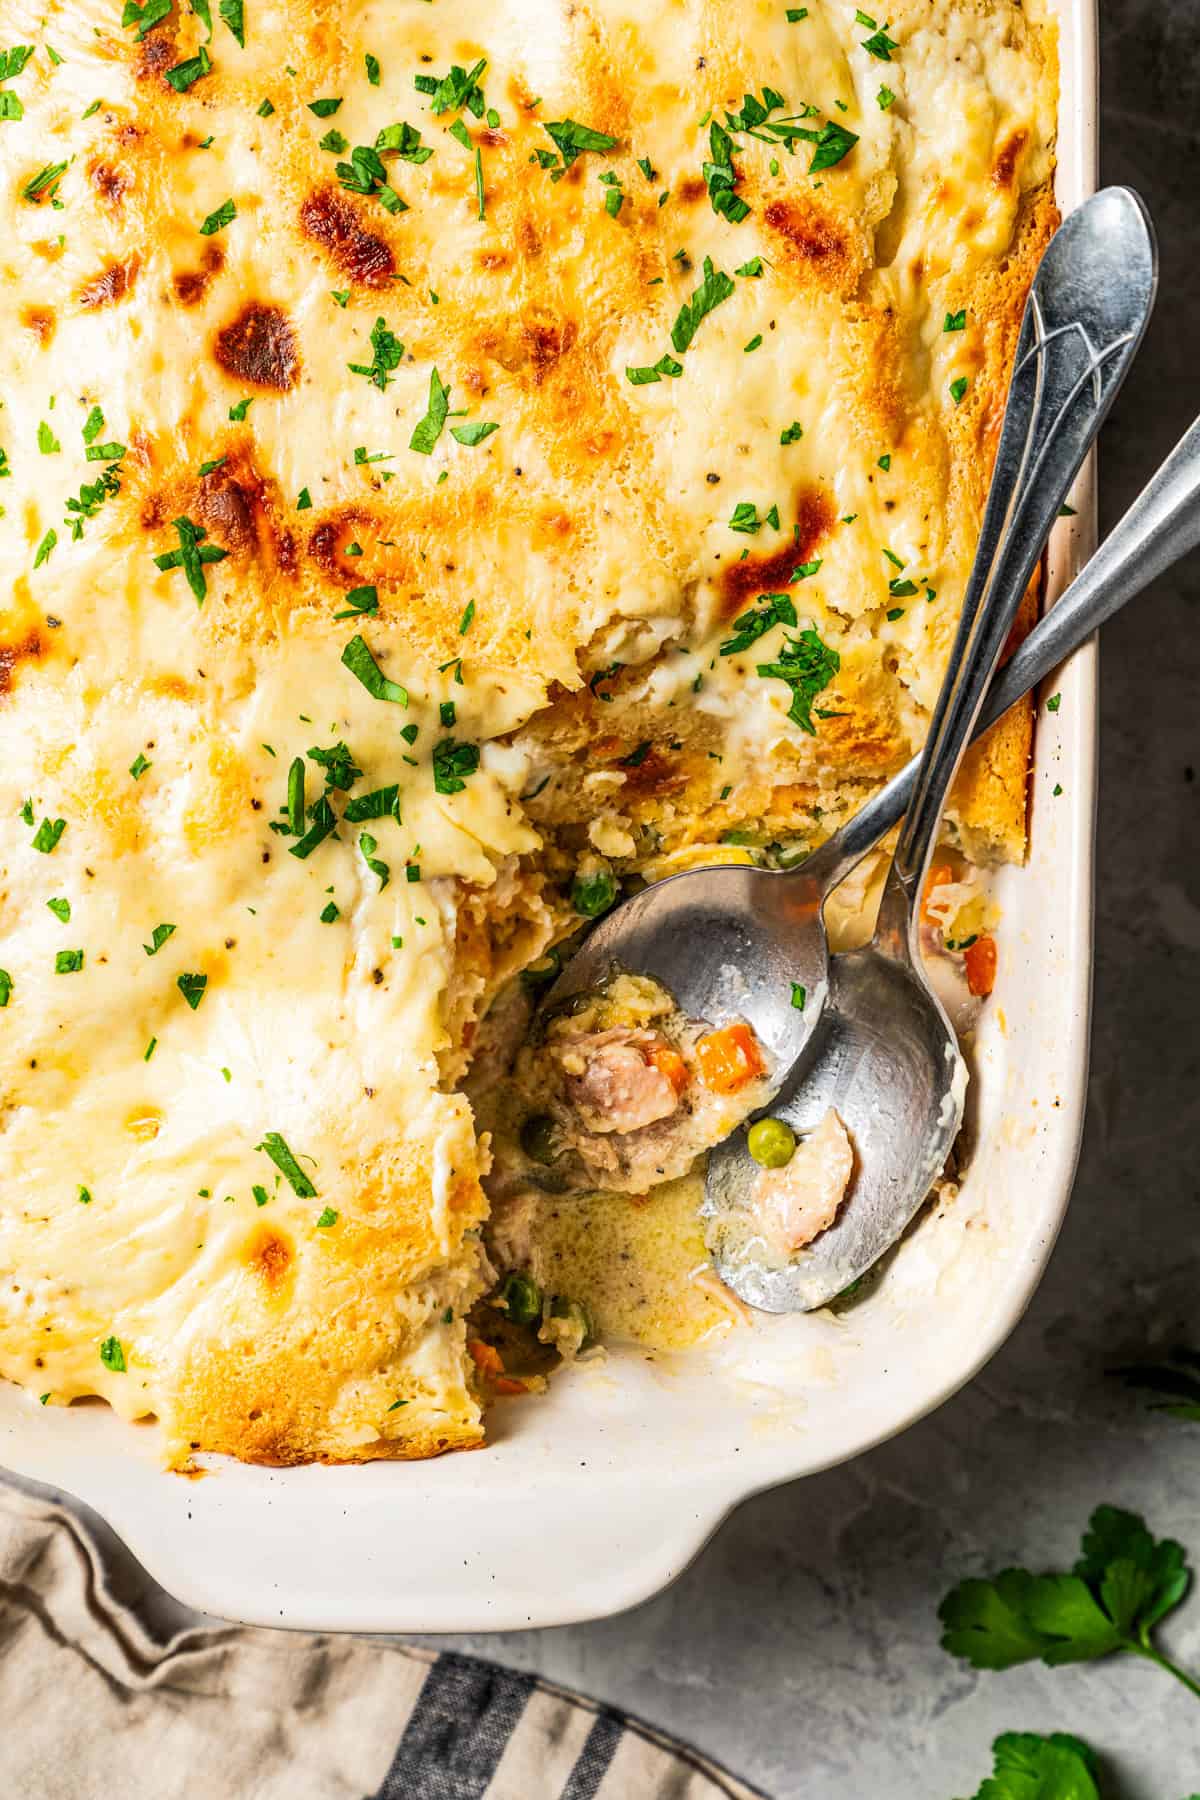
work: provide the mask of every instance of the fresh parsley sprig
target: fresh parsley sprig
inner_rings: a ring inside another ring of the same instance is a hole
[[[1172,1661],[1152,1640],[1155,1629],[1183,1600],[1192,1579],[1182,1546],[1173,1540],[1155,1540],[1140,1515],[1103,1505],[1093,1512],[1072,1572],[1035,1575],[1024,1569],[1008,1569],[989,1579],[963,1581],[948,1594],[939,1609],[944,1648],[980,1669],[1005,1669],[1039,1658],[1049,1666],[1091,1660],[1119,1652],[1136,1655],[1164,1669],[1200,1700],[1200,1683]]]

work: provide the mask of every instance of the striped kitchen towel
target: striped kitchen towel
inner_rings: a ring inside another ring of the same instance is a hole
[[[107,1560],[71,1511],[16,1488],[0,1485],[0,1750],[5,1800],[634,1800],[751,1800],[757,1791],[647,1726],[537,1678],[472,1658],[369,1639],[222,1626],[189,1627],[160,1639],[116,1587]]]

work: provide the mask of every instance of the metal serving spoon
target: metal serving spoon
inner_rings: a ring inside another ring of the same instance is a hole
[[[1093,197],[1068,218],[1048,248],[1035,277],[1025,315],[989,499],[950,668],[959,662],[978,616],[993,620],[972,683],[945,686],[930,728],[931,774],[940,769],[937,794],[928,778],[918,788],[922,839],[910,828],[904,869],[910,886],[917,874],[913,856],[935,824],[945,787],[1014,614],[1058,511],[1140,342],[1154,294],[1156,260],[1142,203],[1128,189],[1110,188]],[[829,990],[829,955],[822,913],[827,897],[900,816],[892,807],[893,781],[798,867],[788,871],[719,865],[670,877],[627,899],[596,926],[542,1000],[541,1012],[555,1011],[572,996],[595,988],[616,968],[653,977],[670,993],[683,1013],[717,1026],[745,1019],[766,1051],[777,1091],[817,1027]],[[1010,600],[1003,618],[992,608],[991,592],[999,581]]]
[[[901,885],[890,889],[888,912],[871,947],[831,958],[831,997],[811,1046],[772,1111],[800,1132],[813,1127],[830,1107],[837,1109],[855,1144],[857,1167],[841,1217],[783,1269],[723,1252],[720,1220],[746,1202],[757,1170],[740,1130],[711,1156],[705,1206],[718,1272],[743,1300],[766,1311],[809,1310],[827,1303],[861,1275],[897,1240],[923,1202],[945,1159],[960,1124],[962,1088],[952,1034],[914,971],[914,934]],[[981,713],[976,734],[986,729],[1147,585],[1200,543],[1200,425],[1197,420],[1068,590],[998,675]],[[917,786],[915,763],[878,796],[892,822],[901,816]]]

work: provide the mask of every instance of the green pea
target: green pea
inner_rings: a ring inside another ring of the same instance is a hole
[[[791,1159],[797,1146],[794,1132],[784,1121],[774,1118],[765,1118],[756,1122],[748,1131],[747,1146],[750,1154],[757,1163],[766,1168],[777,1168],[785,1166]]]
[[[577,876],[572,886],[571,899],[575,910],[584,917],[597,918],[612,908],[617,898],[617,882],[608,870],[601,870],[590,874]]]
[[[555,948],[551,948],[541,957],[529,965],[522,971],[521,980],[527,986],[536,988],[548,985],[553,982],[561,971],[562,959],[560,952]]]
[[[509,1274],[502,1285],[499,1297],[509,1320],[516,1325],[528,1325],[540,1319],[542,1308],[541,1290],[530,1275],[513,1272]]]
[[[547,1114],[535,1114],[527,1117],[520,1129],[519,1140],[522,1151],[530,1160],[544,1164],[552,1163],[557,1158],[556,1129],[554,1118]]]

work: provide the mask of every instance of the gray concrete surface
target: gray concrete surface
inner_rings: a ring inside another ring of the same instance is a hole
[[[939,1800],[974,1793],[1001,1729],[1074,1730],[1106,1754],[1112,1800],[1177,1800],[1200,1789],[1200,1706],[1159,1672],[1131,1664],[973,1675],[939,1650],[935,1604],[954,1578],[1014,1561],[1046,1566],[1071,1558],[1088,1511],[1104,1498],[1133,1507],[1200,1553],[1200,1428],[1149,1415],[1105,1370],[1153,1342],[1200,1338],[1200,844],[1195,768],[1200,766],[1200,570],[1193,561],[1106,630],[1101,659],[1103,720],[1094,1034],[1089,1116],[1075,1199],[1045,1282],[1011,1342],[968,1390],[907,1435],[848,1466],[745,1504],[673,1589],[635,1611],[602,1624],[455,1642],[607,1698],[696,1743],[781,1800]],[[1200,0],[1102,0],[1103,179],[1131,183],[1148,201],[1160,236],[1163,287],[1148,342],[1101,445],[1102,521],[1113,521],[1200,407]],[[1200,1667],[1200,1593],[1168,1634],[1178,1656]]]
[[[1003,1729],[1075,1731],[1105,1755],[1105,1800],[1178,1800],[1200,1789],[1200,1706],[1160,1672],[1134,1663],[974,1675],[939,1650],[936,1603],[956,1578],[1012,1563],[1069,1564],[1089,1510],[1104,1499],[1135,1508],[1200,1555],[1200,1428],[1153,1415],[1105,1371],[1159,1343],[1200,1339],[1200,894],[1195,767],[1200,766],[1200,568],[1189,564],[1107,629],[1102,656],[1103,721],[1095,1010],[1089,1116],[1074,1203],[1046,1279],[1015,1336],[972,1387],[902,1438],[848,1466],[747,1502],[669,1592],[611,1621],[546,1631],[436,1640],[535,1671],[628,1709],[701,1747],[779,1800],[944,1800],[973,1793],[990,1765],[989,1742]],[[1103,0],[1103,179],[1131,183],[1149,200],[1162,247],[1162,294],[1146,347],[1102,443],[1102,517],[1111,523],[1200,407],[1200,0]],[[1168,1641],[1180,1659],[1200,1669],[1200,1592],[1172,1624]],[[182,1611],[130,1567],[123,1584],[162,1629],[179,1622]]]

